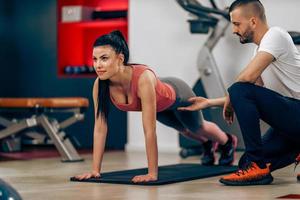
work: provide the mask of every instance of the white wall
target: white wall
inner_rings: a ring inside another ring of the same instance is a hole
[[[187,20],[190,16],[173,0],[130,0],[129,21],[129,45],[131,53],[131,62],[147,64],[154,69],[159,76],[173,76],[181,78],[187,82],[191,87],[198,78],[198,72],[196,66],[197,54],[208,35],[190,34]],[[241,45],[237,37],[231,34],[231,29],[229,28],[224,38],[218,44],[214,51],[215,56],[225,83],[228,87],[231,84],[238,73],[247,63],[251,57],[254,45]],[[299,17],[300,0],[261,0],[265,7],[270,26],[277,25],[290,30],[296,30],[300,31],[300,25],[296,22]],[[135,112],[129,113],[128,128],[128,139],[127,150],[144,150],[144,138],[141,117],[141,113]],[[176,131],[172,129],[157,123],[157,131],[159,151],[176,151],[179,149],[178,144],[178,135]],[[220,6],[229,5],[233,1],[227,0],[215,0]]]

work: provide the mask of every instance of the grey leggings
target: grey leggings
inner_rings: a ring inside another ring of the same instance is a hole
[[[163,111],[157,113],[157,120],[167,126],[174,128],[179,131],[183,131],[187,129],[192,132],[195,133],[200,129],[203,123],[203,117],[201,111],[181,111],[177,110],[178,107],[190,105],[191,104],[187,101],[190,97],[194,97],[195,95],[192,89],[185,82],[180,79],[171,77],[167,77],[165,78],[159,78],[161,81],[170,85],[173,87],[176,93],[176,100],[173,105],[172,105],[167,109]]]

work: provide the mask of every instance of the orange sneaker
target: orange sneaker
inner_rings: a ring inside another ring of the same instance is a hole
[[[268,164],[266,168],[262,169],[254,162],[251,162],[248,166],[243,169],[240,169],[236,172],[220,179],[220,182],[226,185],[236,186],[253,185],[263,185],[270,184],[273,180],[273,178],[271,174],[269,169],[269,165]]]

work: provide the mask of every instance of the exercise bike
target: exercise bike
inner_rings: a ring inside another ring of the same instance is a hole
[[[193,34],[209,34],[208,38],[199,52],[197,62],[197,66],[199,73],[199,79],[194,86],[193,89],[197,96],[200,96],[208,98],[215,98],[224,96],[226,93],[226,88],[222,79],[214,57],[212,53],[213,49],[225,33],[230,24],[230,20],[228,10],[222,10],[218,8],[214,0],[210,0],[211,7],[204,6],[196,0],[176,0],[179,5],[193,16],[193,18],[188,20],[190,27],[190,32]],[[204,119],[217,123],[221,128],[227,132],[234,133],[240,136],[240,131],[237,123],[235,123],[229,127],[222,118],[222,108],[209,108],[203,110]],[[201,146],[197,143],[180,136],[179,141],[181,149],[180,156],[183,158],[193,155],[198,155],[202,153]]]

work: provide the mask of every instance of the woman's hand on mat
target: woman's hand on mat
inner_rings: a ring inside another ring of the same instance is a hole
[[[226,97],[223,109],[223,117],[228,124],[232,124],[234,119],[234,111],[232,106],[230,100],[229,96],[226,96]]]
[[[191,105],[184,107],[178,107],[178,110],[185,111],[193,111],[200,110],[206,108],[210,106],[209,101],[209,99],[202,97],[192,97],[187,100],[191,103],[192,103]]]
[[[143,182],[156,181],[157,179],[157,175],[147,174],[145,175],[140,175],[136,176],[131,180],[135,183]]]
[[[81,180],[92,178],[99,178],[100,177],[100,173],[98,172],[89,172],[79,175],[75,176],[76,179]]]

